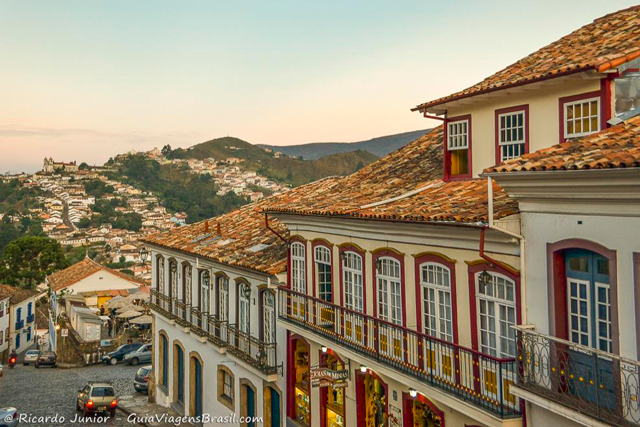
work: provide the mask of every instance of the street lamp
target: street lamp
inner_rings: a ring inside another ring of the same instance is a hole
[[[363,374],[367,372],[367,367],[363,365],[360,365],[360,370]]]
[[[413,398],[417,397],[418,391],[414,389],[412,387],[409,391],[410,396]]]
[[[480,290],[484,292],[485,288],[491,283],[492,279],[492,275],[485,269],[479,274],[479,280]]]
[[[139,253],[141,260],[142,258],[143,263],[145,263],[149,257],[149,252],[146,247],[143,246],[140,251]]]
[[[326,346],[322,346],[321,349],[322,353],[327,353],[328,349]]]

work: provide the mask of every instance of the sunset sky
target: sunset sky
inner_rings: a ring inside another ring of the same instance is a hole
[[[0,171],[38,171],[45,156],[60,160],[103,164],[113,154],[168,145],[186,147],[218,136],[235,136],[253,143],[284,145],[310,142],[355,141],[437,125],[409,109],[417,104],[462,89],[602,15],[633,5],[631,1],[437,1],[242,1],[85,1],[0,1]]]

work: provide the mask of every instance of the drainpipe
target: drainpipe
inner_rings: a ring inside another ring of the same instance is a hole
[[[488,225],[481,230],[480,243],[480,257],[492,263],[499,263],[488,256],[484,252],[485,234],[485,230],[488,229],[494,230],[512,237],[519,240],[520,246],[520,281],[522,316],[521,323],[526,326],[527,322],[527,315],[528,309],[527,298],[526,273],[525,250],[525,238],[520,234],[509,231],[497,226],[494,222],[493,199],[493,180],[491,177],[487,177],[488,201]]]
[[[269,214],[265,213],[265,227],[274,234],[288,246],[289,244],[288,240],[285,238],[279,233],[269,225],[269,220],[268,215]]]

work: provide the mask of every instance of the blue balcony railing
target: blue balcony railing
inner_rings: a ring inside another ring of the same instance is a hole
[[[29,323],[33,323],[35,318],[34,314],[32,313],[27,316],[26,322],[29,324]]]
[[[15,329],[18,330],[22,329],[24,326],[24,320],[17,320],[15,324]]]

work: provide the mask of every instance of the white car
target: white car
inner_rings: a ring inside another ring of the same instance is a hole
[[[0,427],[13,427],[18,426],[18,422],[19,422],[17,410],[15,407],[5,407],[0,409]]]
[[[26,366],[30,364],[31,363],[35,364],[37,360],[40,353],[40,351],[38,350],[28,350],[25,354],[25,356],[23,360],[23,364]]]

